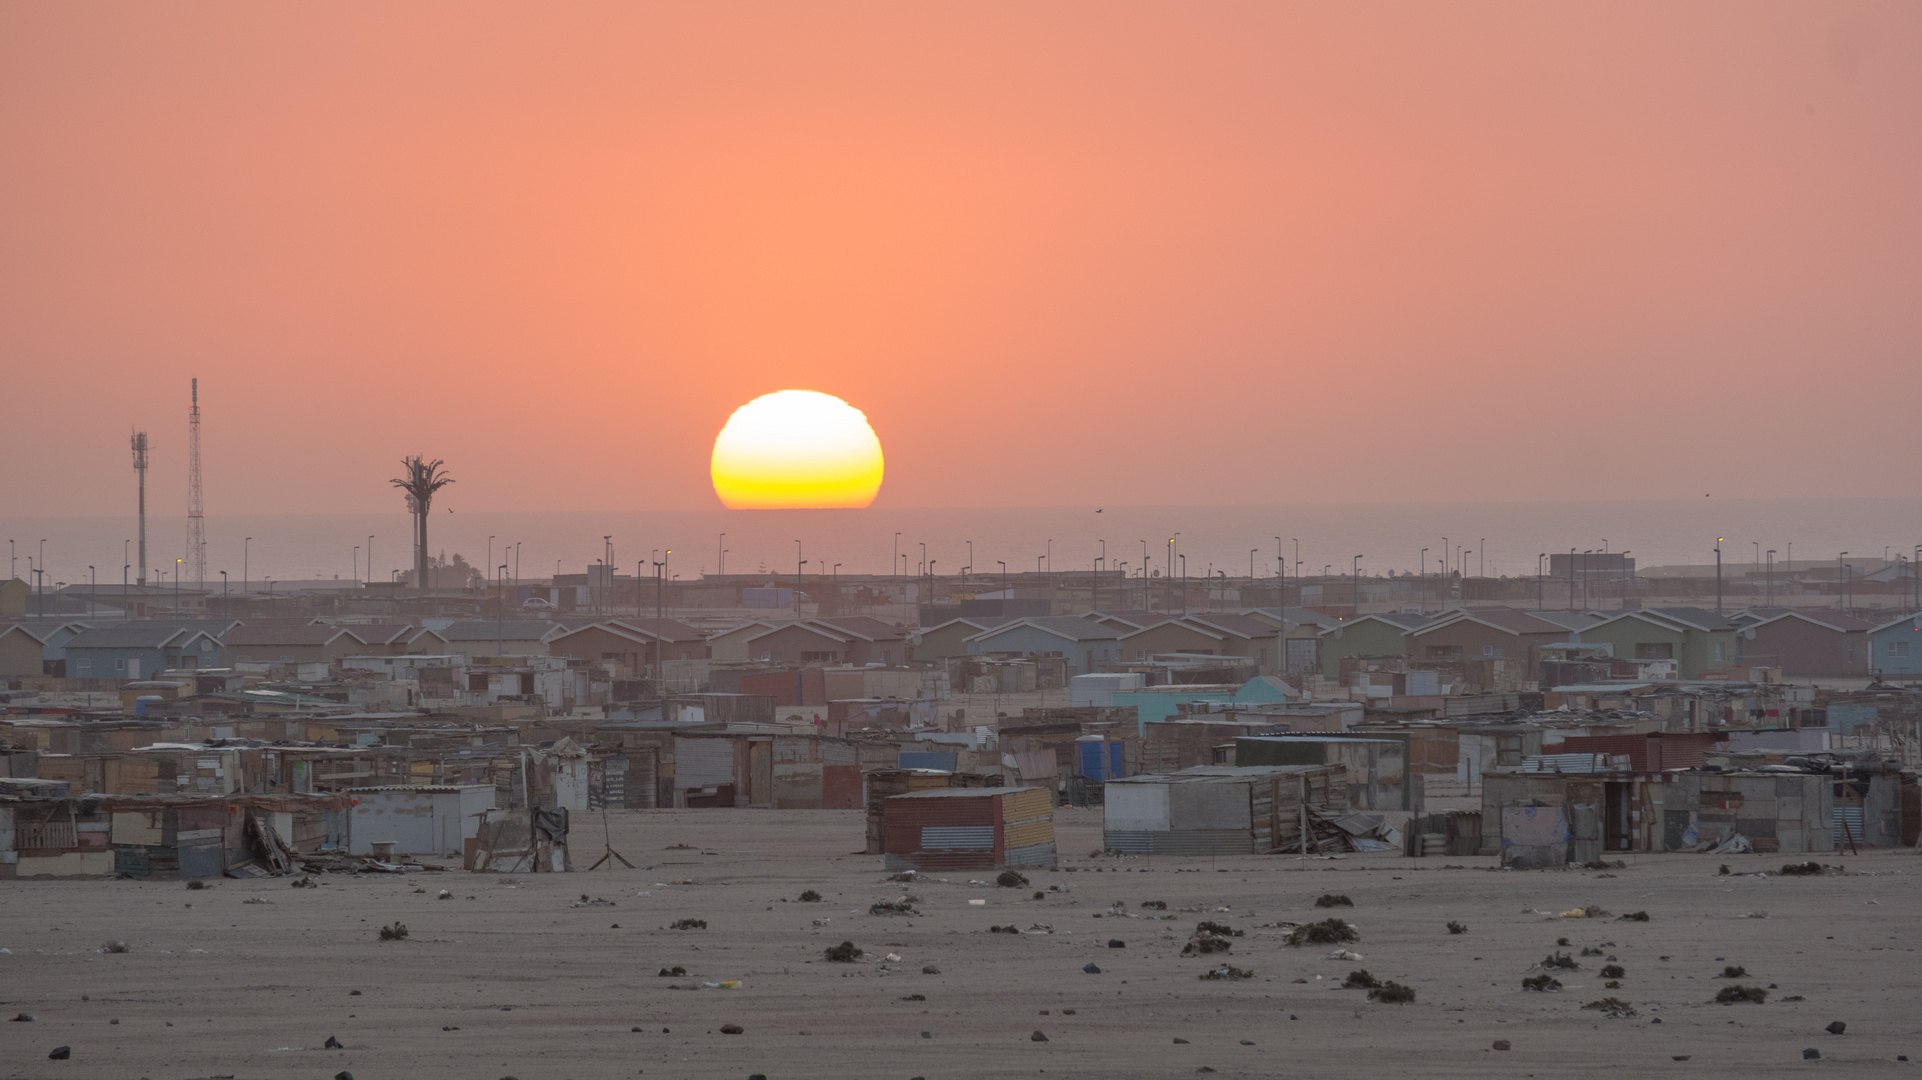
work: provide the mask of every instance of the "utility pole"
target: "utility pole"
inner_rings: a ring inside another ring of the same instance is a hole
[[[145,492],[147,471],[149,466],[148,439],[146,432],[134,432],[131,437],[133,465],[138,477],[138,527],[139,567],[141,571],[136,582],[144,588],[147,582],[146,572],[147,560]]]
[[[1724,607],[1723,599],[1722,562],[1722,552],[1721,545],[1725,539],[1718,536],[1715,547],[1716,569],[1716,612],[1718,616],[1723,614]]]
[[[201,425],[196,376],[192,381],[189,427],[188,539],[186,557],[193,570],[197,587],[204,589],[206,578],[204,513],[201,464]]]

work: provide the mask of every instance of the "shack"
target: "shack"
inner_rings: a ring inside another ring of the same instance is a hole
[[[1817,772],[1710,773],[1681,771],[1639,772],[1624,770],[1598,772],[1491,772],[1483,775],[1481,854],[1499,854],[1504,867],[1535,869],[1596,862],[1615,852],[1678,851],[1710,845],[1742,834],[1751,850],[1772,855],[1832,852],[1833,778]]]
[[[1407,733],[1385,732],[1366,738],[1312,734],[1239,737],[1234,741],[1236,765],[1344,765],[1348,787],[1348,806],[1354,810],[1423,812],[1425,806],[1424,785],[1412,770]]]
[[[1103,849],[1143,854],[1186,855],[1240,855],[1302,850],[1304,819],[1316,811],[1338,815],[1349,808],[1345,768],[1339,765],[1296,765],[1288,766],[1198,766],[1170,774],[1149,774],[1110,780],[1105,789]]]
[[[888,870],[984,870],[1002,866],[1053,868],[1057,859],[1049,790],[1040,787],[978,788],[950,788],[912,792],[886,798],[884,807],[885,859]]]
[[[955,788],[980,788],[989,786],[989,776],[919,768],[889,768],[865,772],[863,776],[866,790],[866,854],[882,854],[886,852],[885,808],[887,798],[909,792]]]
[[[349,789],[351,806],[347,835],[349,855],[374,854],[376,843],[394,842],[394,854],[447,856],[463,853],[467,842],[477,836],[482,813],[495,807],[496,788],[491,785],[447,786],[412,785]]]

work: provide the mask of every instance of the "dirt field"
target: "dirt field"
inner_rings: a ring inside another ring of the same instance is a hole
[[[1910,1075],[1897,1054],[1922,1060],[1922,1021],[1917,1020],[1918,857],[1908,852],[1841,858],[1848,876],[1780,878],[1781,857],[1741,856],[1719,877],[1717,858],[1683,855],[1639,857],[1620,870],[1505,874],[1481,859],[1098,859],[1100,812],[1059,812],[1063,869],[1031,874],[1031,889],[971,884],[967,873],[906,885],[884,882],[879,857],[862,856],[859,812],[635,811],[612,816],[613,844],[643,869],[535,877],[434,873],[330,879],[310,890],[279,880],[214,882],[209,889],[126,881],[5,882],[0,894],[0,1010],[38,1019],[0,1024],[0,1077],[201,1078],[447,1077],[564,1080],[622,1077],[828,1078],[1181,1077],[1211,1070],[1221,1077],[1635,1076]],[[1271,923],[1325,918],[1312,901],[1327,891],[1350,896],[1361,961],[1327,959],[1331,946],[1288,947]],[[1339,985],[1357,967],[1416,989],[1414,1004],[1379,1004]],[[1226,956],[1181,957],[1196,922],[1209,918],[1245,931]],[[1531,966],[1560,950],[1576,958],[1559,994],[1523,991]],[[1739,984],[1770,988],[1766,1004],[1709,1005],[1731,963],[1752,973]],[[869,915],[870,903],[915,894],[917,917]],[[1628,1001],[1640,1015],[1612,1020],[1582,1005],[1609,995]],[[822,949],[848,939],[866,951],[860,964],[825,963]],[[1196,976],[1225,962],[1254,972],[1248,981],[1204,982]],[[576,852],[599,855],[600,827],[577,818]],[[1625,969],[1620,990],[1604,990],[1599,970],[1612,956]],[[1052,926],[1053,934],[989,933],[995,925]],[[1607,918],[1563,919],[1548,915],[1592,904]],[[407,940],[377,941],[377,927],[399,920]],[[706,919],[707,929],[665,929],[682,918]],[[1646,910],[1646,924],[1613,917]]]

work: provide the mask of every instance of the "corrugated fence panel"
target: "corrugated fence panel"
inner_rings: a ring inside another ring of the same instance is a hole
[[[1051,794],[1045,789],[1035,788],[1026,790],[1010,792],[1002,796],[1003,800],[1002,817],[1003,821],[1021,821],[1051,816],[1053,807]]]
[[[1055,843],[1050,842],[1018,847],[1009,846],[1005,858],[1005,863],[1010,866],[1053,867],[1056,862],[1056,852]]]
[[[921,847],[926,850],[992,850],[994,843],[994,827],[989,826],[923,826],[920,831]]]
[[[1104,848],[1128,853],[1166,855],[1242,855],[1254,853],[1254,842],[1250,833],[1244,830],[1178,830],[1163,832],[1105,831]]]
[[[675,738],[675,787],[683,789],[734,783],[734,758],[733,741],[728,739],[703,739]]]
[[[1019,822],[1003,825],[1004,847],[1010,851],[1015,848],[1055,842],[1055,835],[1051,819],[1038,819],[1033,821]]]

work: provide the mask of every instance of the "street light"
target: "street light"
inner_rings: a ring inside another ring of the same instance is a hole
[[[794,597],[794,607],[797,619],[801,611],[802,568],[806,565],[806,560],[802,559],[802,543],[798,538],[795,542],[797,547],[797,576]]]
[[[1361,594],[1359,589],[1358,572],[1359,561],[1364,555],[1357,554],[1352,557],[1351,566],[1351,598],[1354,614],[1358,616],[1361,599]]]
[[[717,543],[718,559],[718,564],[717,577],[725,577],[725,555],[727,551],[725,547],[725,532],[720,532]]]
[[[1421,601],[1424,607],[1426,603],[1425,589],[1426,579],[1426,553],[1430,549],[1423,547],[1418,562],[1418,570],[1422,596]]]
[[[243,596],[249,591],[249,563],[251,535],[244,538],[243,549]]]

